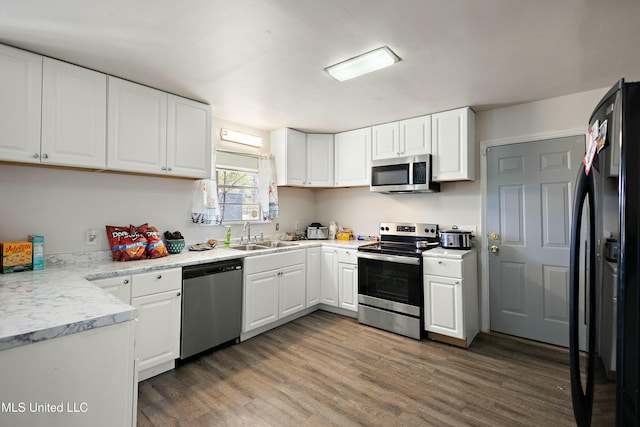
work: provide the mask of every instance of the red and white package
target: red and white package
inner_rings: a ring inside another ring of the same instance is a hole
[[[112,259],[115,261],[126,261],[142,259],[146,258],[146,254],[147,240],[143,233],[137,232],[133,226],[126,227],[120,226],[106,226],[107,235],[112,253]]]
[[[170,255],[168,251],[161,236],[156,227],[150,226],[146,223],[135,228],[138,232],[143,234],[147,241],[147,254],[149,258],[158,258]]]

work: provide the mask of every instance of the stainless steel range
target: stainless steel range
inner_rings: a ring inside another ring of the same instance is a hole
[[[411,223],[380,223],[380,242],[358,247],[358,322],[420,340],[423,336],[423,321],[424,317],[423,298],[422,253],[439,245],[439,232],[437,224]]]

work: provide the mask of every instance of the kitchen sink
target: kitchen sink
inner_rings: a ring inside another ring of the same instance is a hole
[[[254,244],[246,244],[244,245],[233,245],[228,248],[233,249],[246,251],[259,250],[264,250],[269,248],[266,246],[261,246]]]
[[[256,244],[260,246],[264,246],[270,248],[276,248],[283,247],[294,246],[298,245],[296,243],[292,243],[279,241],[266,241]]]

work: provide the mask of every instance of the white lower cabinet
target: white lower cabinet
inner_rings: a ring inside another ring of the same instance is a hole
[[[306,272],[307,276],[306,281],[306,307],[310,307],[320,303],[321,287],[321,283],[322,247],[315,247],[313,248],[308,248],[306,254]]]
[[[424,256],[424,302],[425,330],[429,332],[429,338],[443,341],[465,347],[469,346],[479,330],[477,286],[477,257],[475,251],[468,251],[459,259],[449,259],[438,257]]]
[[[322,247],[321,272],[321,292],[320,303],[337,307],[338,305],[338,295],[337,254],[337,249],[332,247]]]
[[[350,249],[323,247],[322,252],[321,281],[321,303],[330,306],[342,308],[351,311],[357,311],[357,251]]]
[[[138,360],[138,368],[139,380],[141,381],[171,369],[175,368],[175,359],[179,358],[180,348],[181,300],[182,268],[175,268],[132,276],[132,305],[138,309],[138,332],[136,346],[136,356]]]
[[[303,249],[271,254],[247,257],[244,264],[243,315],[243,333],[248,332],[267,325],[304,309],[306,302],[306,251]]]
[[[357,263],[357,254],[356,250],[338,249],[338,273],[339,307],[352,311],[357,311],[358,276]]]
[[[105,427],[118,426],[135,426],[137,393],[134,368],[134,347],[135,321],[126,321],[0,351],[0,375],[3,384],[0,388],[0,400],[2,407],[0,414],[0,425],[16,427],[49,426],[82,427],[87,426]],[[56,412],[40,409],[44,404],[49,405]]]

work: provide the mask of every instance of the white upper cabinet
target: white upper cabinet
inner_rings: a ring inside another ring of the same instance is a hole
[[[399,122],[392,122],[372,127],[372,160],[385,159],[398,157],[403,153],[400,145],[400,129]]]
[[[333,186],[334,172],[334,136],[331,134],[308,134],[306,145],[307,166],[306,171],[306,185],[312,187],[329,187]]]
[[[0,44],[0,160],[39,163],[40,158],[41,104],[42,74],[42,56],[5,46]]]
[[[271,132],[271,151],[275,158],[277,182],[279,186],[304,186],[306,182],[306,167],[307,163],[306,136],[303,132],[287,128],[284,128]]]
[[[399,122],[400,141],[401,155],[407,156],[418,155],[431,154],[432,150],[431,120],[431,115],[424,116],[403,120]]]
[[[107,152],[107,169],[154,174],[162,174],[198,178],[210,178],[211,160],[211,124],[210,107],[206,105],[121,79],[109,76]]]
[[[168,94],[167,149],[167,173],[171,175],[200,178],[209,178],[211,169],[211,106],[170,94]]]
[[[166,173],[167,132],[167,93],[117,78],[109,76],[108,121],[108,150],[107,165],[108,169],[155,174]]]
[[[370,186],[371,150],[371,127],[335,134],[335,182],[335,187]]]
[[[278,185],[283,186],[324,187],[333,186],[333,134],[308,134],[287,128],[271,132],[271,151],[275,158]]]
[[[389,159],[405,156],[423,155],[431,153],[431,116],[427,115],[410,119],[374,126],[372,128],[372,160]]]
[[[459,109],[453,110],[432,115],[432,137],[433,165],[432,176],[434,181],[442,182],[446,181],[475,180],[475,114],[469,107]]]
[[[105,74],[45,57],[43,64],[42,103],[42,132],[40,153],[41,163],[102,169],[106,168],[106,127],[107,79]]]

